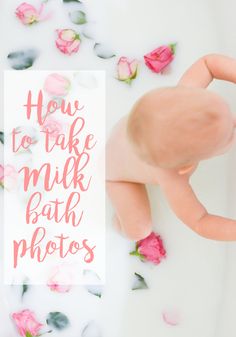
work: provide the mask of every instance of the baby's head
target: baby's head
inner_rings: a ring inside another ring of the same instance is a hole
[[[144,160],[152,165],[168,169],[184,169],[196,164],[200,161],[225,152],[232,145],[234,138],[236,123],[227,103],[218,95],[205,89],[177,86],[151,90],[140,98],[134,105],[129,115],[127,129],[128,137],[132,144],[136,153]]]

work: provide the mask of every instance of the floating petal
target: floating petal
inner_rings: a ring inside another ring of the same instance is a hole
[[[99,326],[95,323],[97,322],[92,321],[88,323],[85,327],[82,332],[81,337],[100,337],[102,336],[101,333]]]
[[[13,52],[9,54],[8,55],[7,57],[10,63],[10,65],[13,69],[18,70],[23,70],[29,68],[33,65],[35,60],[38,56],[39,54],[37,50],[33,49],[30,49],[26,50],[22,50]]]
[[[99,43],[95,43],[94,48],[95,54],[99,57],[104,59],[108,59],[116,56],[113,51],[110,50],[106,45]]]
[[[47,317],[47,319],[46,321],[48,325],[58,330],[62,330],[69,326],[69,320],[67,316],[64,314],[60,312],[50,312]]]
[[[133,282],[132,290],[147,289],[148,289],[148,286],[144,278],[144,277],[137,273],[134,273],[135,277],[134,284]]]
[[[86,23],[87,21],[86,17],[86,13],[83,13],[85,12],[78,10],[80,11],[76,11],[69,13],[70,20],[75,24],[81,25]]]

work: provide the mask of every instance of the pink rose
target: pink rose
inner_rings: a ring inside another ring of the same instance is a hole
[[[58,135],[63,133],[63,126],[61,122],[57,120],[53,117],[52,116],[48,116],[46,120],[43,125],[42,130],[44,132],[48,132],[51,139],[55,139],[59,136]]]
[[[63,53],[69,55],[71,55],[72,53],[76,53],[79,50],[80,44],[81,43],[79,34],[77,34],[74,30],[70,29],[58,29],[56,30],[57,34],[56,45],[59,50]]]
[[[62,266],[59,266],[54,269],[50,278],[49,279],[47,284],[49,288],[53,291],[60,293],[64,293],[69,292],[72,287],[71,283],[72,281],[72,277],[70,271]]]
[[[140,257],[142,260],[151,262],[155,264],[159,264],[160,263],[162,259],[166,257],[166,252],[164,248],[162,240],[160,236],[153,232],[147,237],[137,242],[136,246],[136,250],[129,254],[134,255]]]
[[[23,3],[17,7],[16,11],[16,15],[24,25],[30,25],[37,22],[41,21],[43,19],[42,16],[42,12],[44,8],[44,4],[41,4],[40,8],[38,10],[33,6],[25,2]]]
[[[21,336],[26,336],[27,333],[32,335],[34,337],[39,335],[40,329],[44,326],[36,320],[35,315],[34,313],[28,310],[24,310],[22,311],[17,313],[13,313],[12,316],[13,320],[14,320],[17,327],[18,331]]]
[[[63,96],[67,95],[70,88],[70,80],[63,76],[55,73],[52,73],[46,77],[46,79],[44,83],[44,89],[49,95],[58,96]]]
[[[169,63],[171,63],[174,58],[175,48],[175,44],[171,44],[171,45],[164,46],[160,46],[160,47],[145,55],[144,56],[145,64],[154,72],[158,73],[162,71]]]
[[[117,72],[118,76],[117,79],[121,81],[123,81],[129,84],[130,84],[132,80],[136,78],[137,74],[138,66],[138,60],[134,59],[131,61],[126,57],[121,57],[118,62],[117,67]]]
[[[5,165],[5,166],[0,165],[0,184],[1,186],[6,188],[6,189],[10,190],[14,189],[17,185],[18,177],[18,173],[13,166],[9,165]]]

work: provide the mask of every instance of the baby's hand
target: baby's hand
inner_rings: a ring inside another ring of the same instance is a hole
[[[187,70],[179,81],[179,85],[194,87],[199,87],[206,88],[211,83],[213,79],[216,79],[228,81],[236,83],[236,59],[227,56],[216,54],[210,54],[202,57],[197,61]]]
[[[196,232],[202,236],[211,239],[225,241],[235,241],[236,239],[236,220],[234,220],[206,213],[196,224]]]
[[[236,240],[236,221],[218,216],[209,214],[202,204],[199,201],[193,191],[188,181],[188,177],[184,176],[174,176],[167,176],[160,184],[161,187],[170,205],[177,217],[198,234],[206,238],[215,240],[230,241]]]

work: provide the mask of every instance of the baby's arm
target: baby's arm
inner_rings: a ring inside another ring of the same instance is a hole
[[[180,80],[178,84],[179,85],[189,86],[194,87],[201,87],[206,88],[211,82],[214,78],[216,79],[228,81],[236,83],[236,59],[229,57],[221,55],[215,54],[209,54],[201,58],[190,67],[184,74]]]
[[[120,227],[121,232],[131,240],[137,241],[144,238],[150,234],[152,229],[152,225],[151,212],[149,201],[145,185],[137,183],[121,181],[111,181],[107,180],[106,183],[106,189],[108,194],[116,213],[115,221],[118,222],[118,227]]]
[[[167,180],[160,184],[161,188],[166,196],[172,209],[180,220],[182,221],[198,234],[206,238],[215,240],[230,241],[236,241],[236,221],[222,217],[214,215],[208,214],[207,210],[204,207],[199,201],[193,191],[186,177],[180,175],[180,178],[167,179]]]

